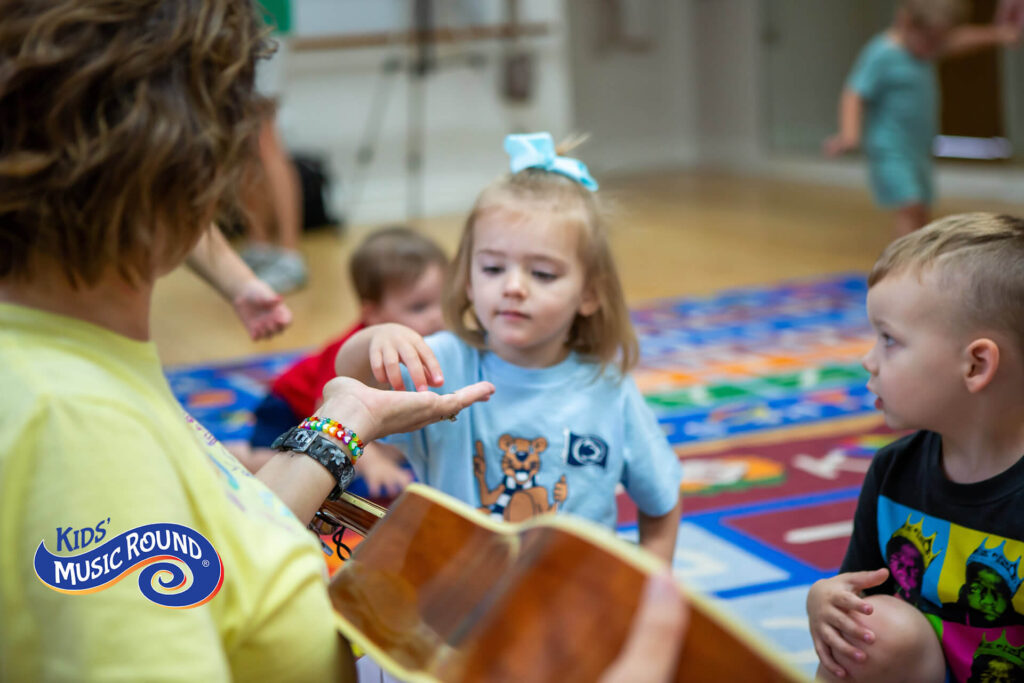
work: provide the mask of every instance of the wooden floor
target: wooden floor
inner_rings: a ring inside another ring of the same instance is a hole
[[[631,305],[652,298],[709,293],[719,289],[839,271],[866,271],[890,238],[890,217],[872,205],[866,190],[851,189],[693,172],[634,177],[602,182],[602,195],[615,203],[617,213],[613,241],[621,277]],[[153,311],[153,333],[164,364],[191,364],[319,345],[354,322],[357,308],[347,274],[347,259],[352,247],[375,226],[354,226],[341,235],[325,231],[306,236],[302,246],[311,268],[310,286],[287,298],[296,320],[289,330],[271,341],[251,343],[229,306],[191,273],[182,268],[158,283]],[[426,220],[418,226],[453,253],[463,219],[462,215]],[[1024,215],[1024,207],[950,199],[938,207],[939,214],[973,210],[1002,211]]]

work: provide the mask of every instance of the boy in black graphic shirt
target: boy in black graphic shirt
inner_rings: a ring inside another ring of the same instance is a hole
[[[986,680],[1017,680],[1024,657],[1024,594],[1020,567],[1024,546],[1024,219],[990,214],[966,214],[942,219],[889,245],[869,276],[868,313],[879,337],[863,363],[871,375],[868,385],[891,428],[921,430],[881,450],[875,457],[860,495],[851,541],[838,576],[815,583],[807,598],[811,632],[820,661],[819,676],[828,680],[969,680],[984,668]],[[1011,678],[990,678],[997,669]]]

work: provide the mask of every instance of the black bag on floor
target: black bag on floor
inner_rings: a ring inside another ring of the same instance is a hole
[[[324,159],[305,154],[294,154],[292,158],[299,175],[302,200],[303,215],[302,226],[304,230],[315,229],[331,226],[336,227],[343,227],[345,221],[331,217],[326,207],[325,197],[329,191],[332,182],[326,172]]]

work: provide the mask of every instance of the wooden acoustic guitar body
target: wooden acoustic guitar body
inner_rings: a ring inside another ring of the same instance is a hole
[[[517,525],[493,522],[462,503],[426,487],[412,484],[332,579],[331,595],[343,634],[397,677],[412,681],[476,682],[507,681],[570,683],[596,681],[624,647],[647,575],[658,572],[661,564],[654,556],[617,538],[601,527],[565,516],[548,515]],[[771,683],[806,679],[757,643],[699,596],[687,594],[692,616],[675,680],[688,683],[745,681]]]

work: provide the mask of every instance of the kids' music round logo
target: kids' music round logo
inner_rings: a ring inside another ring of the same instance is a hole
[[[203,535],[183,524],[159,523],[136,527],[78,554],[61,556],[50,553],[42,540],[35,551],[33,562],[36,575],[43,584],[56,591],[70,594],[91,593],[106,589],[137,570],[139,588],[146,598],[159,605],[179,609],[196,607],[209,601],[219,590],[223,582],[223,566],[219,554]],[[70,527],[57,529],[57,550],[77,550],[104,539],[108,518],[92,528],[74,529]]]

